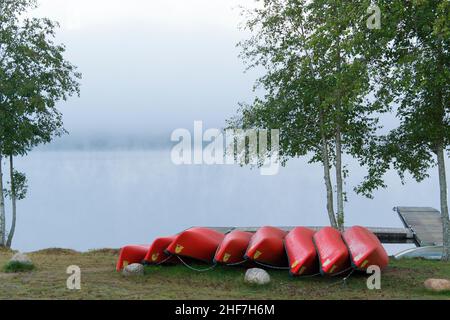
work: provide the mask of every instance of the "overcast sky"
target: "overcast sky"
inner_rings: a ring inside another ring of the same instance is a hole
[[[61,26],[58,32],[58,40],[67,46],[67,57],[83,74],[81,99],[73,99],[61,105],[66,126],[71,133],[71,139],[104,135],[137,135],[166,136],[176,128],[192,128],[194,120],[203,120],[208,127],[222,127],[226,118],[234,114],[240,101],[250,101],[253,97],[252,86],[257,76],[255,72],[244,74],[245,67],[238,57],[239,51],[235,44],[247,36],[237,27],[242,20],[239,7],[243,5],[247,7],[254,5],[253,0],[94,0],[39,0],[40,6],[32,15],[50,18],[60,22]]]

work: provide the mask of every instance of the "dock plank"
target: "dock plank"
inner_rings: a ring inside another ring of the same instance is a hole
[[[398,214],[404,225],[413,232],[417,245],[422,246],[439,246],[443,244],[443,232],[441,215],[439,211],[433,208],[427,207],[398,207],[394,209]]]

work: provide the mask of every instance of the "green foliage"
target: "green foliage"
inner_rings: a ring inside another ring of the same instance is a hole
[[[10,199],[14,198],[17,200],[22,200],[26,198],[26,195],[28,190],[27,179],[25,174],[20,172],[16,170],[14,170],[13,175],[13,183],[9,182],[10,185],[14,185],[14,188],[12,188],[4,190],[6,196],[10,198]]]
[[[376,95],[379,103],[388,108],[393,108],[400,122],[399,126],[380,139],[380,148],[374,161],[391,163],[403,179],[405,171],[411,173],[416,180],[420,181],[428,177],[427,170],[436,165],[435,158],[439,148],[449,151],[450,135],[450,59],[449,52],[450,36],[449,27],[450,3],[444,0],[402,1],[380,1],[384,17],[383,22],[387,22],[378,34],[373,34],[371,41],[379,46],[378,59],[372,70],[378,84]],[[391,167],[380,164],[378,172],[379,178]]]
[[[24,155],[33,147],[41,143],[48,143],[54,137],[64,133],[61,114],[56,107],[56,103],[61,100],[65,100],[73,94],[79,94],[79,85],[77,81],[81,76],[73,65],[64,59],[65,46],[54,43],[55,31],[58,24],[48,19],[28,18],[20,17],[24,12],[36,6],[36,1],[26,0],[17,1],[7,0],[0,3],[0,75],[0,152],[5,155]]]
[[[30,263],[26,263],[14,261],[9,261],[11,262],[6,263],[4,267],[3,266],[3,271],[6,273],[16,273],[27,272],[35,270],[35,268],[34,264]]]
[[[240,44],[243,49],[242,57],[247,61],[250,68],[261,66],[267,70],[266,74],[258,80],[257,85],[266,91],[264,98],[256,98],[252,104],[242,104],[238,116],[228,122],[231,127],[282,129],[281,142],[281,153],[286,158],[304,156],[312,152],[312,162],[321,161],[321,140],[323,132],[331,150],[333,149],[335,130],[338,125],[342,130],[344,147],[349,154],[357,156],[364,155],[366,141],[371,141],[377,128],[378,118],[371,115],[375,112],[382,112],[383,108],[367,101],[366,96],[373,87],[370,82],[367,59],[358,58],[358,53],[364,49],[364,34],[362,29],[365,24],[364,19],[367,5],[347,2],[336,3],[332,6],[326,5],[327,1],[290,1],[273,0],[264,2],[264,9],[257,9],[251,13],[246,26],[254,36]],[[325,117],[321,125],[320,114]]]
[[[72,64],[64,59],[65,46],[55,43],[55,31],[59,24],[46,18],[30,18],[25,15],[27,11],[36,7],[36,0],[1,0],[0,5],[0,162],[3,156],[11,156],[11,170],[13,170],[12,157],[19,155],[25,155],[35,146],[44,143],[49,143],[52,139],[65,133],[61,112],[56,108],[57,102],[67,100],[70,96],[79,94],[80,90],[78,81],[81,75]],[[25,197],[27,188],[25,175],[13,171],[10,194],[13,199],[13,222],[11,226],[15,226],[15,198],[20,199]],[[3,201],[0,214],[0,244],[4,245],[5,237],[5,215]],[[0,198],[3,200],[3,191],[1,187]],[[8,246],[11,242],[12,235],[8,240]],[[13,227],[11,235],[15,234]]]
[[[338,161],[344,153],[357,159],[360,165],[367,168],[366,186],[370,185],[370,189],[356,190],[370,197],[373,189],[385,186],[382,179],[377,179],[372,159],[379,144],[377,134],[379,127],[379,115],[390,110],[388,106],[370,100],[368,95],[376,89],[377,83],[372,80],[370,71],[373,61],[370,55],[377,52],[376,47],[368,44],[367,9],[372,1],[340,1],[318,0],[313,1],[299,0],[263,0],[257,9],[247,12],[247,22],[245,26],[252,36],[247,40],[240,43],[242,50],[241,56],[247,63],[249,68],[265,68],[265,75],[258,80],[254,88],[261,89],[264,93],[263,97],[258,97],[250,104],[241,104],[238,115],[228,121],[229,127],[235,128],[280,129],[280,150],[283,166],[291,158],[307,156],[311,162],[321,162],[327,171],[334,166],[337,174],[347,177],[349,173]],[[346,199],[345,191],[337,196]],[[342,214],[338,221],[343,222]]]

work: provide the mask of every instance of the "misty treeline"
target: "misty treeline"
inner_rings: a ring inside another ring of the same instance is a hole
[[[382,0],[378,1],[314,0],[257,0],[256,9],[244,10],[245,28],[250,34],[249,38],[239,44],[242,49],[242,57],[249,67],[266,70],[255,86],[265,93],[249,104],[242,103],[237,116],[229,120],[229,126],[241,128],[281,129],[280,149],[283,165],[291,158],[308,157],[311,163],[322,164],[327,203],[326,209],[332,226],[343,229],[345,223],[344,204],[346,200],[345,179],[350,172],[343,161],[343,157],[353,157],[368,173],[354,191],[371,198],[374,190],[387,187],[383,178],[387,170],[394,169],[399,173],[403,183],[406,172],[419,182],[428,177],[429,169],[437,167],[439,179],[441,208],[445,247],[443,259],[448,261],[450,241],[445,160],[449,153],[450,128],[449,123],[449,80],[450,2],[446,0]],[[392,130],[384,129],[380,118],[387,114],[394,114],[399,125]]]
[[[26,12],[36,7],[36,0],[0,0],[0,247],[11,247],[15,231],[17,211],[17,201],[25,198],[27,190],[27,180],[25,174],[18,171],[14,168],[14,158],[18,156],[24,156],[34,147],[41,144],[50,142],[53,138],[64,133],[61,113],[57,110],[56,105],[57,101],[66,100],[70,95],[79,94],[79,85],[77,81],[81,76],[73,65],[64,59],[65,46],[54,43],[56,23],[46,18],[28,18]],[[5,202],[8,198],[11,202],[11,221],[7,227]],[[5,162],[9,168],[8,178],[5,177],[6,168]]]

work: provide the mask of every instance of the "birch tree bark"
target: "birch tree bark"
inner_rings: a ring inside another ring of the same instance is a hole
[[[442,219],[443,229],[443,233],[444,253],[442,259],[444,261],[449,261],[450,253],[450,241],[449,218],[448,205],[447,190],[446,173],[445,162],[444,149],[442,145],[440,145],[437,151],[437,155],[439,175],[440,193],[440,202]]]
[[[0,155],[0,247],[4,247],[5,246],[6,234],[6,220],[5,207],[5,203],[3,183],[2,161],[3,160],[1,154]]]
[[[327,210],[331,226],[337,229],[337,224],[334,211],[333,191],[330,174],[330,165],[328,147],[327,140],[324,132],[323,125],[324,127],[323,113],[320,116],[320,124],[322,128],[322,162],[324,170],[324,177],[326,189],[327,199]]]
[[[341,131],[338,125],[336,132],[336,163],[335,168],[336,172],[337,194],[337,225],[340,230],[343,231],[345,222],[344,217],[344,203],[343,188],[342,165],[342,150]]]
[[[341,69],[342,59],[340,45],[340,34],[339,34],[336,41],[337,51],[337,74],[338,78],[337,85],[337,93],[336,110],[337,116],[335,144],[336,144],[336,157],[335,162],[336,180],[337,188],[336,186],[337,196],[337,225],[340,230],[344,232],[344,203],[343,188],[342,165],[342,141],[341,122],[342,118],[341,114],[342,110],[341,99],[341,83],[340,79],[341,75]]]
[[[10,231],[8,234],[7,242],[6,243],[6,247],[11,248],[16,226],[17,206],[17,196],[15,183],[14,174],[14,167],[13,156],[11,155],[9,161],[10,159],[10,171],[11,189],[11,193],[12,215],[12,219]]]

